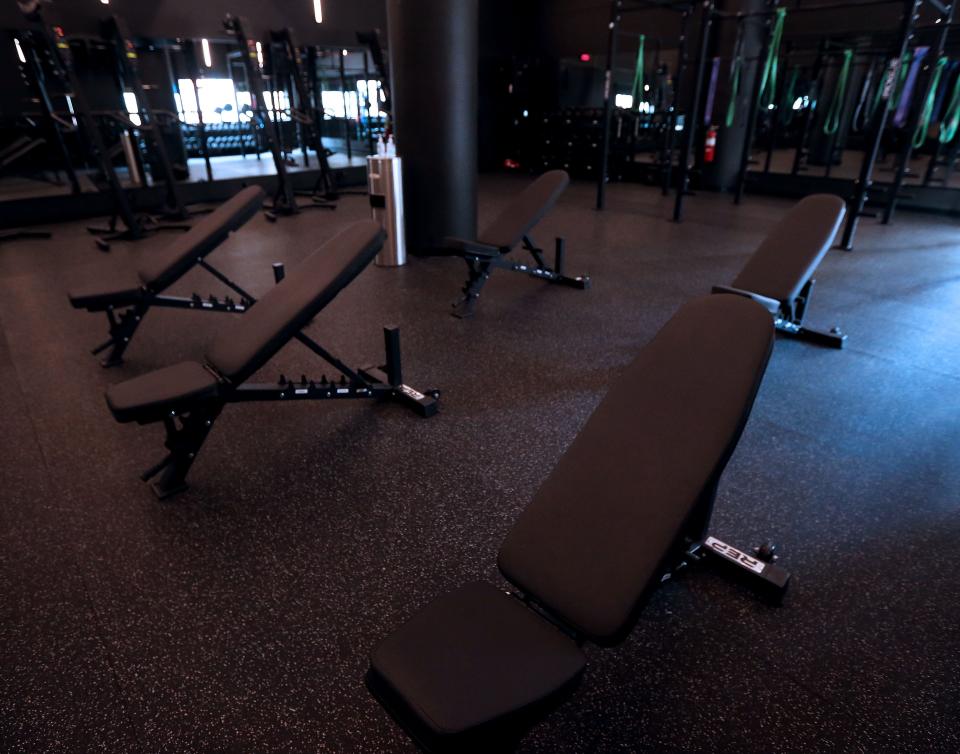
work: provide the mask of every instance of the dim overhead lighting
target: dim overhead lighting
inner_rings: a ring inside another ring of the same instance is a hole
[[[21,46],[19,39],[14,38],[14,42],[18,58],[21,63],[26,63],[25,55]]]
[[[262,45],[260,41],[256,41],[256,51],[258,66],[262,69],[264,64],[263,59]]]
[[[104,5],[108,5],[110,1],[111,0],[100,0],[100,3]]]
[[[313,4],[315,20],[318,24],[323,22],[323,15],[322,11],[321,0],[313,0]]]
[[[208,68],[212,67],[212,61],[209,40],[204,37],[201,41],[203,61],[204,61],[204,65]]]

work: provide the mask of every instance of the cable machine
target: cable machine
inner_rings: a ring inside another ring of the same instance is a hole
[[[269,112],[270,106],[265,95],[263,76],[259,65],[256,42],[247,35],[245,19],[228,15],[224,22],[224,28],[233,35],[240,50],[240,59],[243,65],[251,97],[251,114],[258,122],[260,131],[264,134],[274,162],[278,183],[272,204],[266,213],[267,219],[274,221],[281,216],[295,215],[305,209],[315,208],[322,209],[335,209],[335,205],[314,196],[314,192],[299,192],[295,190],[283,153],[277,127]],[[312,196],[314,201],[304,204],[298,203],[297,196],[305,194]]]
[[[315,187],[315,194],[325,200],[335,200],[339,197],[335,179],[328,161],[328,152],[323,143],[318,121],[322,120],[322,109],[318,108],[317,102],[310,95],[309,82],[303,65],[300,47],[295,42],[292,31],[289,28],[270,32],[272,45],[280,49],[289,69],[288,82],[292,82],[292,90],[289,96],[291,117],[306,136],[303,147],[305,158],[308,146],[317,153],[320,174]]]
[[[98,169],[114,199],[115,213],[105,235],[97,239],[97,246],[103,250],[109,250],[109,240],[120,238],[127,240],[138,240],[144,238],[149,232],[164,229],[169,226],[158,225],[150,216],[140,216],[136,214],[111,162],[110,154],[106,147],[77,75],[70,46],[61,27],[50,28],[46,26],[41,12],[39,0],[18,0],[18,5],[28,23],[28,31],[22,39],[31,50],[32,55],[47,55],[62,79],[67,83],[70,90],[69,94],[82,137],[85,141],[91,158]],[[118,220],[125,226],[123,230],[117,230]],[[100,229],[90,229],[96,234]]]
[[[125,22],[118,16],[114,14],[104,22],[104,35],[115,46],[118,65],[118,72],[122,88],[131,90],[136,100],[140,123],[137,129],[149,137],[156,155],[156,159],[166,190],[164,211],[160,214],[164,219],[175,220],[186,220],[190,215],[181,197],[162,131],[162,127],[158,117],[151,105],[144,89],[140,73],[139,55],[131,34]]]

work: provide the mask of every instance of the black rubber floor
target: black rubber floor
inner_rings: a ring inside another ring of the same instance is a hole
[[[394,405],[254,404],[229,406],[193,469],[191,491],[169,503],[158,503],[137,475],[161,456],[162,428],[115,424],[101,397],[107,384],[199,354],[229,315],[151,311],[120,370],[103,371],[87,350],[103,338],[104,318],[70,309],[65,292],[74,283],[125,281],[137,258],[169,239],[161,237],[99,253],[80,224],[54,227],[56,238],[0,246],[0,750],[7,752],[409,752],[414,747],[363,687],[368,652],[378,639],[438,593],[480,576],[498,583],[494,555],[508,527],[559,458],[616,374],[682,302],[730,279],[788,203],[753,196],[737,209],[723,196],[692,198],[685,224],[668,223],[669,205],[651,188],[613,185],[607,213],[591,210],[592,187],[575,184],[541,228],[542,244],[567,235],[569,268],[594,276],[590,292],[554,288],[501,271],[492,276],[474,321],[457,321],[446,313],[462,281],[462,264],[454,260],[415,261],[401,270],[370,268],[319,317],[309,331],[351,363],[366,364],[381,358],[381,324],[400,324],[408,383],[444,389],[442,414],[426,422]],[[522,745],[527,752],[958,752],[960,739],[960,222],[903,213],[890,228],[865,220],[855,253],[832,252],[822,267],[810,317],[813,324],[840,324],[851,335],[845,352],[780,339],[749,424],[723,482],[714,520],[716,535],[745,547],[771,538],[796,580],[785,607],[769,608],[717,575],[692,573],[661,588],[626,643],[610,651],[590,647],[588,673],[573,698],[536,728]],[[367,215],[365,199],[352,196],[334,213],[312,212],[271,225],[259,217],[210,259],[259,293],[271,285],[270,262],[295,263],[347,222]],[[322,372],[306,350],[293,343],[275,361],[263,379]],[[523,183],[496,177],[482,182],[481,218],[488,218]],[[216,281],[195,270],[175,292],[222,293]]]

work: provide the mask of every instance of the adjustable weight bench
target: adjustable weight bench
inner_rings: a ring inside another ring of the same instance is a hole
[[[778,566],[742,552],[707,534],[719,480],[744,428],[772,351],[775,329],[762,306],[734,296],[705,296],[683,306],[614,382],[587,423],[506,537],[497,559],[500,572],[517,589],[512,593],[478,582],[431,602],[373,650],[367,686],[424,749],[440,751],[502,751],[506,742],[515,742],[538,714],[555,705],[579,678],[585,668],[584,641],[612,647],[627,637],[649,595],[678,568],[700,562],[721,564],[758,586],[775,602],[783,598],[790,576]],[[772,546],[765,545],[760,555],[773,561]]]
[[[386,365],[354,371],[301,331],[331,300],[369,265],[381,248],[385,237],[376,221],[357,222],[323,245],[284,278],[281,265],[273,265],[278,283],[245,316],[213,341],[202,362],[182,362],[112,386],[106,392],[107,405],[118,422],[165,423],[167,456],[141,476],[145,482],[160,474],[151,487],[162,500],[186,488],[186,476],[214,423],[228,402],[364,399],[388,399],[404,404],[426,418],[436,413],[438,392],[421,393],[403,383],[398,329],[385,329]],[[339,379],[311,379],[289,380],[282,375],[276,384],[251,384],[246,381],[263,366],[292,338],[302,343],[339,372]]]
[[[543,256],[543,250],[535,246],[530,237],[530,232],[555,204],[569,183],[569,175],[561,169],[544,173],[513,199],[503,211],[473,240],[446,238],[444,244],[447,255],[463,257],[468,267],[468,278],[462,290],[463,298],[454,304],[454,315],[462,319],[473,315],[481,290],[490,276],[491,270],[497,267],[521,273],[551,283],[582,289],[590,288],[590,278],[586,276],[572,277],[564,275],[565,240],[561,237],[556,239],[554,268],[548,267]],[[534,265],[510,261],[504,257],[520,244],[533,257]]]
[[[819,264],[832,246],[846,212],[844,201],[835,195],[815,194],[802,199],[781,219],[750,258],[731,286],[713,286],[713,293],[730,293],[751,298],[765,307],[774,317],[776,329],[789,336],[829,347],[842,348],[847,336],[836,327],[825,333],[802,325],[815,282],[813,277]]]
[[[151,255],[141,263],[136,279],[125,286],[106,289],[97,286],[71,291],[68,296],[74,308],[95,312],[105,311],[109,325],[109,339],[91,351],[95,354],[110,349],[101,363],[106,368],[122,363],[124,353],[147,311],[152,307],[182,308],[203,311],[242,313],[251,305],[251,301],[241,296],[239,303],[228,296],[221,300],[213,296],[203,300],[197,293],[188,298],[161,294],[175,283],[195,265],[199,265],[235,292],[239,287],[206,261],[207,256],[259,211],[265,197],[263,188],[252,186],[244,189],[198,222],[189,230],[160,252]]]

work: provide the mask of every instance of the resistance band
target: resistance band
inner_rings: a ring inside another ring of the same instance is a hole
[[[951,77],[957,71],[958,61],[950,61],[944,69],[942,80],[943,84],[938,93],[935,102],[931,119],[934,122],[942,122],[944,115],[944,107],[950,87],[949,84]]]
[[[639,35],[639,44],[635,68],[635,72],[632,90],[632,106],[639,109],[640,101],[643,91],[644,67],[644,57],[645,35]]]
[[[839,127],[843,111],[847,88],[854,51],[848,48],[843,52],[843,61],[834,91],[833,97],[822,129],[825,135],[832,135],[836,133]]]
[[[926,140],[927,135],[941,78],[945,67],[949,61],[947,57],[941,56],[935,64],[921,112],[913,137],[912,145],[914,149],[920,148]]]
[[[877,74],[875,61],[873,61],[867,70],[851,123],[853,130],[858,131],[862,131],[872,120],[875,110],[876,105],[880,100],[875,97],[871,98],[874,78]],[[878,84],[882,89],[882,80]]]
[[[794,67],[791,72],[783,99],[780,115],[780,120],[783,125],[790,125],[794,119],[795,114],[794,105],[796,98],[796,85],[799,74],[799,67]]]
[[[919,73],[921,65],[930,47],[922,47],[918,46],[914,51],[913,58],[903,86],[893,119],[893,125],[896,127],[902,127],[906,122],[911,102],[913,92]]]
[[[768,109],[774,104],[779,64],[779,52],[786,15],[786,9],[780,7],[776,12],[774,25],[762,74],[760,92],[760,104],[764,109]]]
[[[711,73],[710,78],[704,116],[704,126],[708,127],[712,124],[714,107],[721,61],[720,57],[714,57],[712,61]]]
[[[960,125],[960,75],[959,73],[954,83],[951,96],[942,121],[939,136],[939,143],[946,144],[953,140]]]
[[[743,18],[741,17],[738,22],[737,32],[729,76],[729,97],[725,120],[725,125],[728,129],[733,126],[736,120],[737,100],[739,93],[742,67],[743,63]]]

